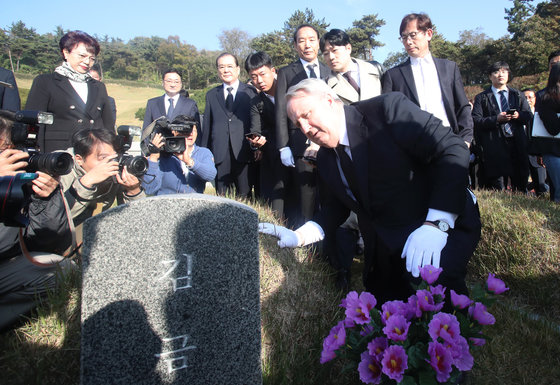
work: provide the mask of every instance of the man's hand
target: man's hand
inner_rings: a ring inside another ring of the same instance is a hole
[[[0,152],[0,176],[13,176],[19,172],[23,172],[25,167],[29,164],[25,160],[29,155],[25,152],[20,150],[12,149],[7,149]]]
[[[251,137],[247,137],[247,139],[250,143],[252,147],[257,149],[265,145],[267,141],[265,136],[261,135],[260,136],[256,136],[252,138]]]
[[[286,167],[295,167],[295,164],[293,156],[290,148],[289,147],[285,147],[280,150],[280,156],[282,164]]]
[[[92,188],[96,185],[104,181],[113,176],[117,175],[119,171],[119,166],[117,161],[113,158],[106,158],[81,177],[80,181],[82,185],[88,188]]]
[[[175,156],[180,160],[186,164],[189,168],[193,167],[194,163],[194,161],[191,156],[194,149],[194,148],[195,147],[186,145],[186,150],[182,153],[176,153]]]
[[[501,112],[501,113],[497,115],[497,119],[498,123],[506,123],[510,121],[515,115],[508,115],[507,112]],[[519,115],[516,111],[517,116]]]
[[[127,195],[132,195],[130,196],[136,195],[141,192],[140,186],[140,182],[137,177],[129,173],[126,166],[122,170],[122,175],[116,174],[116,178],[118,183],[123,186],[127,193]]]
[[[45,173],[38,171],[38,177],[32,181],[32,190],[38,197],[43,198],[47,198],[54,192],[58,185],[58,180],[51,176]]]
[[[419,268],[429,265],[439,268],[440,264],[441,251],[446,246],[448,234],[431,225],[423,225],[410,234],[406,242],[402,252],[401,258],[406,258],[406,267],[407,271],[411,272],[414,277],[419,277]]]
[[[261,233],[272,235],[280,239],[278,241],[278,246],[282,248],[286,247],[293,248],[298,247],[300,242],[299,238],[295,231],[290,230],[284,227],[275,225],[270,223],[259,223],[258,227],[258,231]]]

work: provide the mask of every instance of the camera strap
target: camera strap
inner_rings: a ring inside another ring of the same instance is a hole
[[[71,214],[70,208],[62,190],[63,189],[59,189],[63,203],[64,203],[65,211],[72,239],[72,246],[62,256],[66,258],[70,257],[78,251],[82,244],[83,243],[77,244],[76,239],[76,233],[75,228]],[[21,227],[19,230],[19,241],[20,247],[24,256],[33,264],[37,266],[41,266],[46,267],[54,265],[60,261],[49,263],[44,263],[40,262],[31,255],[26,246],[23,237],[23,230]]]

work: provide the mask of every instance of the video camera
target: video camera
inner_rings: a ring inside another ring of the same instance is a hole
[[[133,156],[126,153],[130,149],[132,142],[134,136],[140,136],[141,132],[141,128],[137,126],[122,125],[117,128],[118,146],[117,152],[118,154],[117,160],[119,164],[119,173],[122,173],[125,166],[126,166],[129,173],[137,177],[137,178],[142,176],[147,172],[148,166],[148,162],[143,156]]]
[[[196,126],[197,122],[193,120],[185,120],[181,123],[171,123],[164,118],[161,118],[156,121],[150,138],[150,142],[153,138],[155,134],[160,133],[164,139],[164,145],[160,152],[168,153],[183,153],[186,149],[186,138],[192,133],[194,126]],[[154,146],[150,144],[149,148],[151,152],[159,152],[157,148],[153,148]],[[180,134],[176,136],[173,135],[173,130]]]
[[[39,152],[37,141],[39,130],[38,124],[52,124],[54,119],[53,114],[39,111],[21,111],[13,112],[5,110],[0,110],[0,115],[15,122],[11,128],[11,141],[15,148],[29,153],[28,164],[25,171],[32,173],[39,171],[44,172],[52,176],[59,176],[68,174],[72,170],[73,164],[73,159],[70,154],[63,152],[56,152],[44,154]]]

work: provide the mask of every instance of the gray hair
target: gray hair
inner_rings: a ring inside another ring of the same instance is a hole
[[[341,102],[340,98],[338,96],[331,87],[326,84],[323,80],[315,78],[308,78],[301,81],[295,85],[290,87],[287,92],[285,96],[288,103],[292,98],[296,98],[302,96],[297,94],[302,92],[308,95],[327,95],[331,96],[335,100]]]

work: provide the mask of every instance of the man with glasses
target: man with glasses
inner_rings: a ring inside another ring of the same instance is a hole
[[[148,100],[144,119],[143,129],[155,120],[163,116],[167,116],[167,120],[172,121],[176,116],[183,115],[194,117],[197,122],[197,127],[200,127],[200,118],[198,108],[195,101],[185,96],[180,94],[182,87],[182,81],[179,72],[175,69],[169,69],[163,73],[163,87],[166,93],[159,97],[153,98]]]
[[[250,197],[249,173],[248,163],[253,157],[249,142],[245,138],[245,134],[249,134],[251,126],[250,107],[251,99],[257,95],[253,87],[239,81],[240,68],[236,57],[230,53],[222,53],[216,60],[216,67],[223,84],[209,90],[206,95],[206,103],[204,115],[201,145],[210,149],[214,156],[217,172],[215,183],[217,193],[221,195],[235,192],[235,196]]]
[[[422,109],[431,113],[441,120],[445,126],[451,127],[469,146],[473,138],[473,122],[471,116],[471,109],[465,93],[460,73],[456,63],[445,59],[433,58],[430,52],[430,44],[433,34],[432,23],[428,15],[424,13],[412,13],[405,16],[401,21],[399,38],[402,42],[410,58],[405,62],[390,69],[384,74],[382,81],[383,93],[398,91],[404,94]]]

